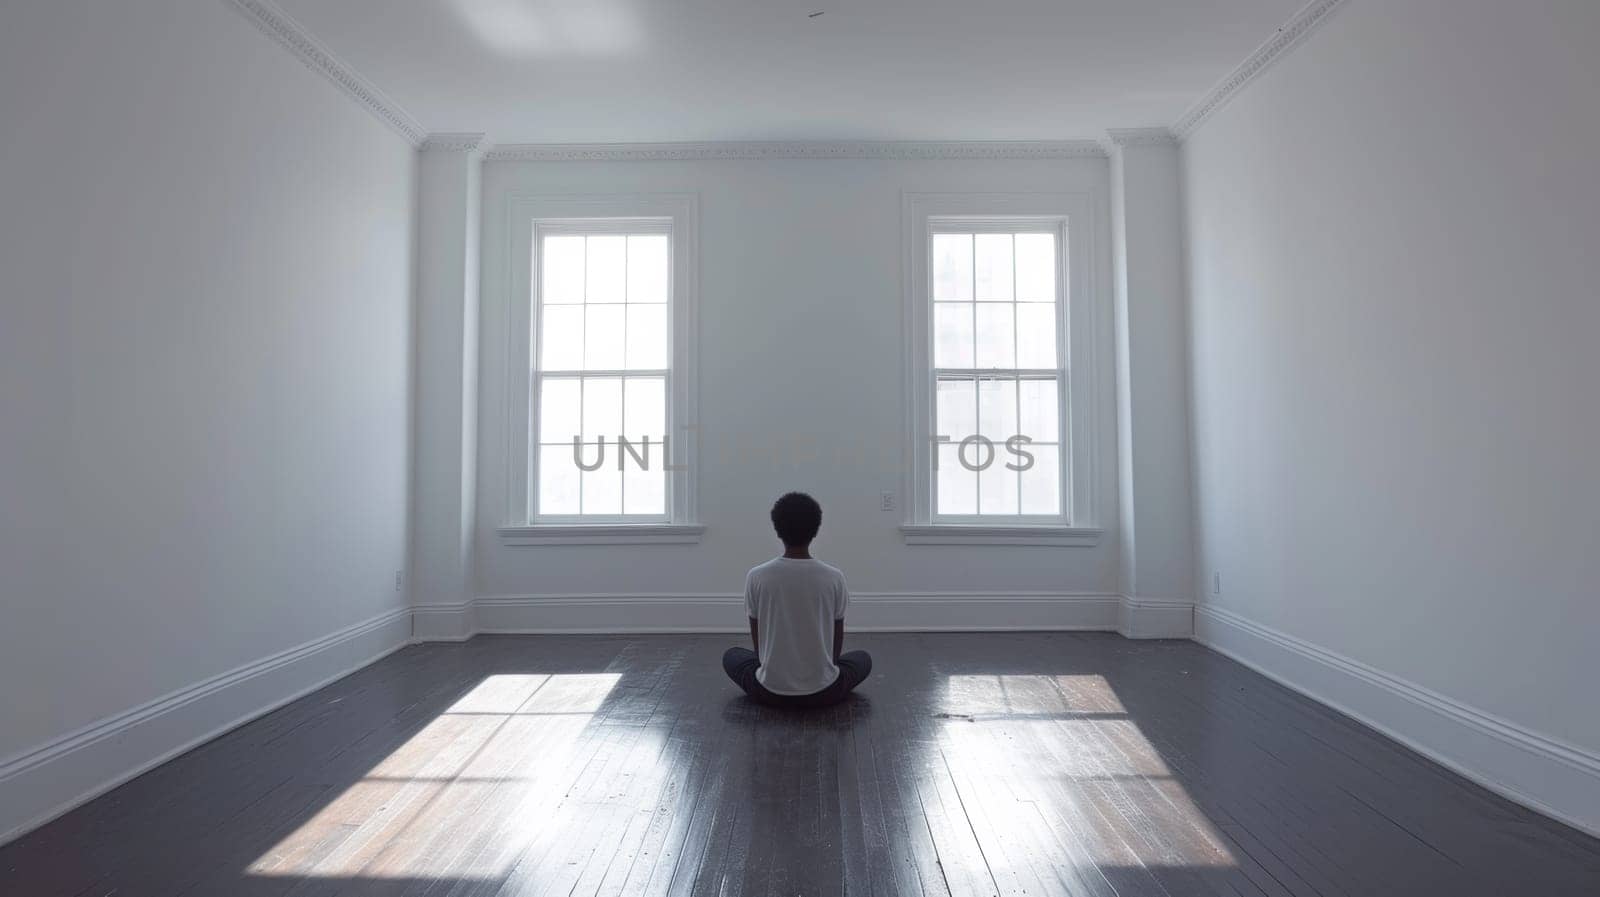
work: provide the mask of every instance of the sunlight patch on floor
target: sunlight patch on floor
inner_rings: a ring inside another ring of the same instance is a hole
[[[595,717],[621,679],[617,674],[500,674],[487,677],[247,868],[249,875],[379,879],[416,877],[449,867],[454,873],[500,875],[508,871],[522,847],[551,819],[550,808],[560,803],[574,776],[573,762]],[[463,836],[461,826],[447,823],[463,819],[482,821]],[[506,819],[520,820],[508,835]]]
[[[1118,866],[1159,850],[1169,865],[1192,867],[1232,867],[1237,861],[1225,841],[1127,711],[1103,675],[1000,675],[949,675],[937,727],[939,759],[949,769],[966,810],[985,819],[985,854],[1056,849],[1063,843],[1073,846],[1059,862],[1083,874],[1095,866]],[[1037,794],[1042,772],[1053,794]]]
[[[946,692],[942,707],[950,715],[982,716],[1006,714],[1126,714],[1125,709],[1104,676],[1093,674],[1067,675],[1006,675],[970,674],[949,676],[946,680]]]

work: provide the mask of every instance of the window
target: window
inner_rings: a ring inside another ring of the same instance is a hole
[[[1013,197],[908,196],[908,335],[912,415],[912,518],[904,530],[910,543],[1092,544],[1099,532],[1092,529],[1091,451],[1073,451],[1075,434],[1087,429],[1093,394],[1071,376],[1076,319],[1088,316],[1087,288],[1082,247],[1073,246],[1072,220],[1088,215],[1080,203]]]
[[[935,519],[1026,518],[1052,522],[1061,519],[1063,506],[1060,449],[1063,442],[1060,409],[1063,393],[1057,331],[1060,224],[999,223],[985,226],[957,221],[939,221],[930,236],[933,360],[935,388],[933,431],[935,440],[933,498]]]
[[[509,477],[513,490],[508,524],[500,533],[513,544],[561,544],[590,542],[697,541],[692,475],[693,291],[693,198],[667,196],[635,198],[528,197],[513,200],[512,256],[515,338],[507,354],[526,387],[511,392],[512,457],[523,459]]]
[[[533,377],[538,441],[536,446],[533,520],[667,519],[666,426],[669,381],[670,235],[665,226],[642,221],[602,226],[582,223],[541,225],[536,228],[535,273],[536,332],[539,338]]]

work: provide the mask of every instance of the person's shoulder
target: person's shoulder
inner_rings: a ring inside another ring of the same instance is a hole
[[[818,565],[825,571],[825,575],[832,579],[842,583],[845,577],[842,571],[838,568],[826,562],[818,560]]]
[[[776,557],[753,567],[747,572],[747,580],[757,580],[769,575],[779,566],[781,559]]]

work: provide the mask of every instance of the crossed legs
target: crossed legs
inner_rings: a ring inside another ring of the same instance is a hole
[[[805,707],[827,706],[844,700],[850,692],[870,675],[872,668],[872,659],[866,651],[847,651],[837,659],[839,675],[835,682],[821,691],[807,695],[780,695],[767,691],[756,678],[756,672],[759,667],[759,659],[755,652],[747,648],[735,647],[727,650],[723,657],[723,667],[729,678],[757,702],[770,706]]]

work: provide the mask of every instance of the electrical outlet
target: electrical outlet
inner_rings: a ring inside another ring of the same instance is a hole
[[[394,590],[399,593],[402,589],[403,575],[402,571],[397,570],[394,574]]]
[[[1213,575],[1213,594],[1220,595],[1221,588],[1220,581],[1220,572],[1214,570]]]
[[[896,507],[895,494],[891,491],[885,491],[881,493],[881,511],[894,511]]]

